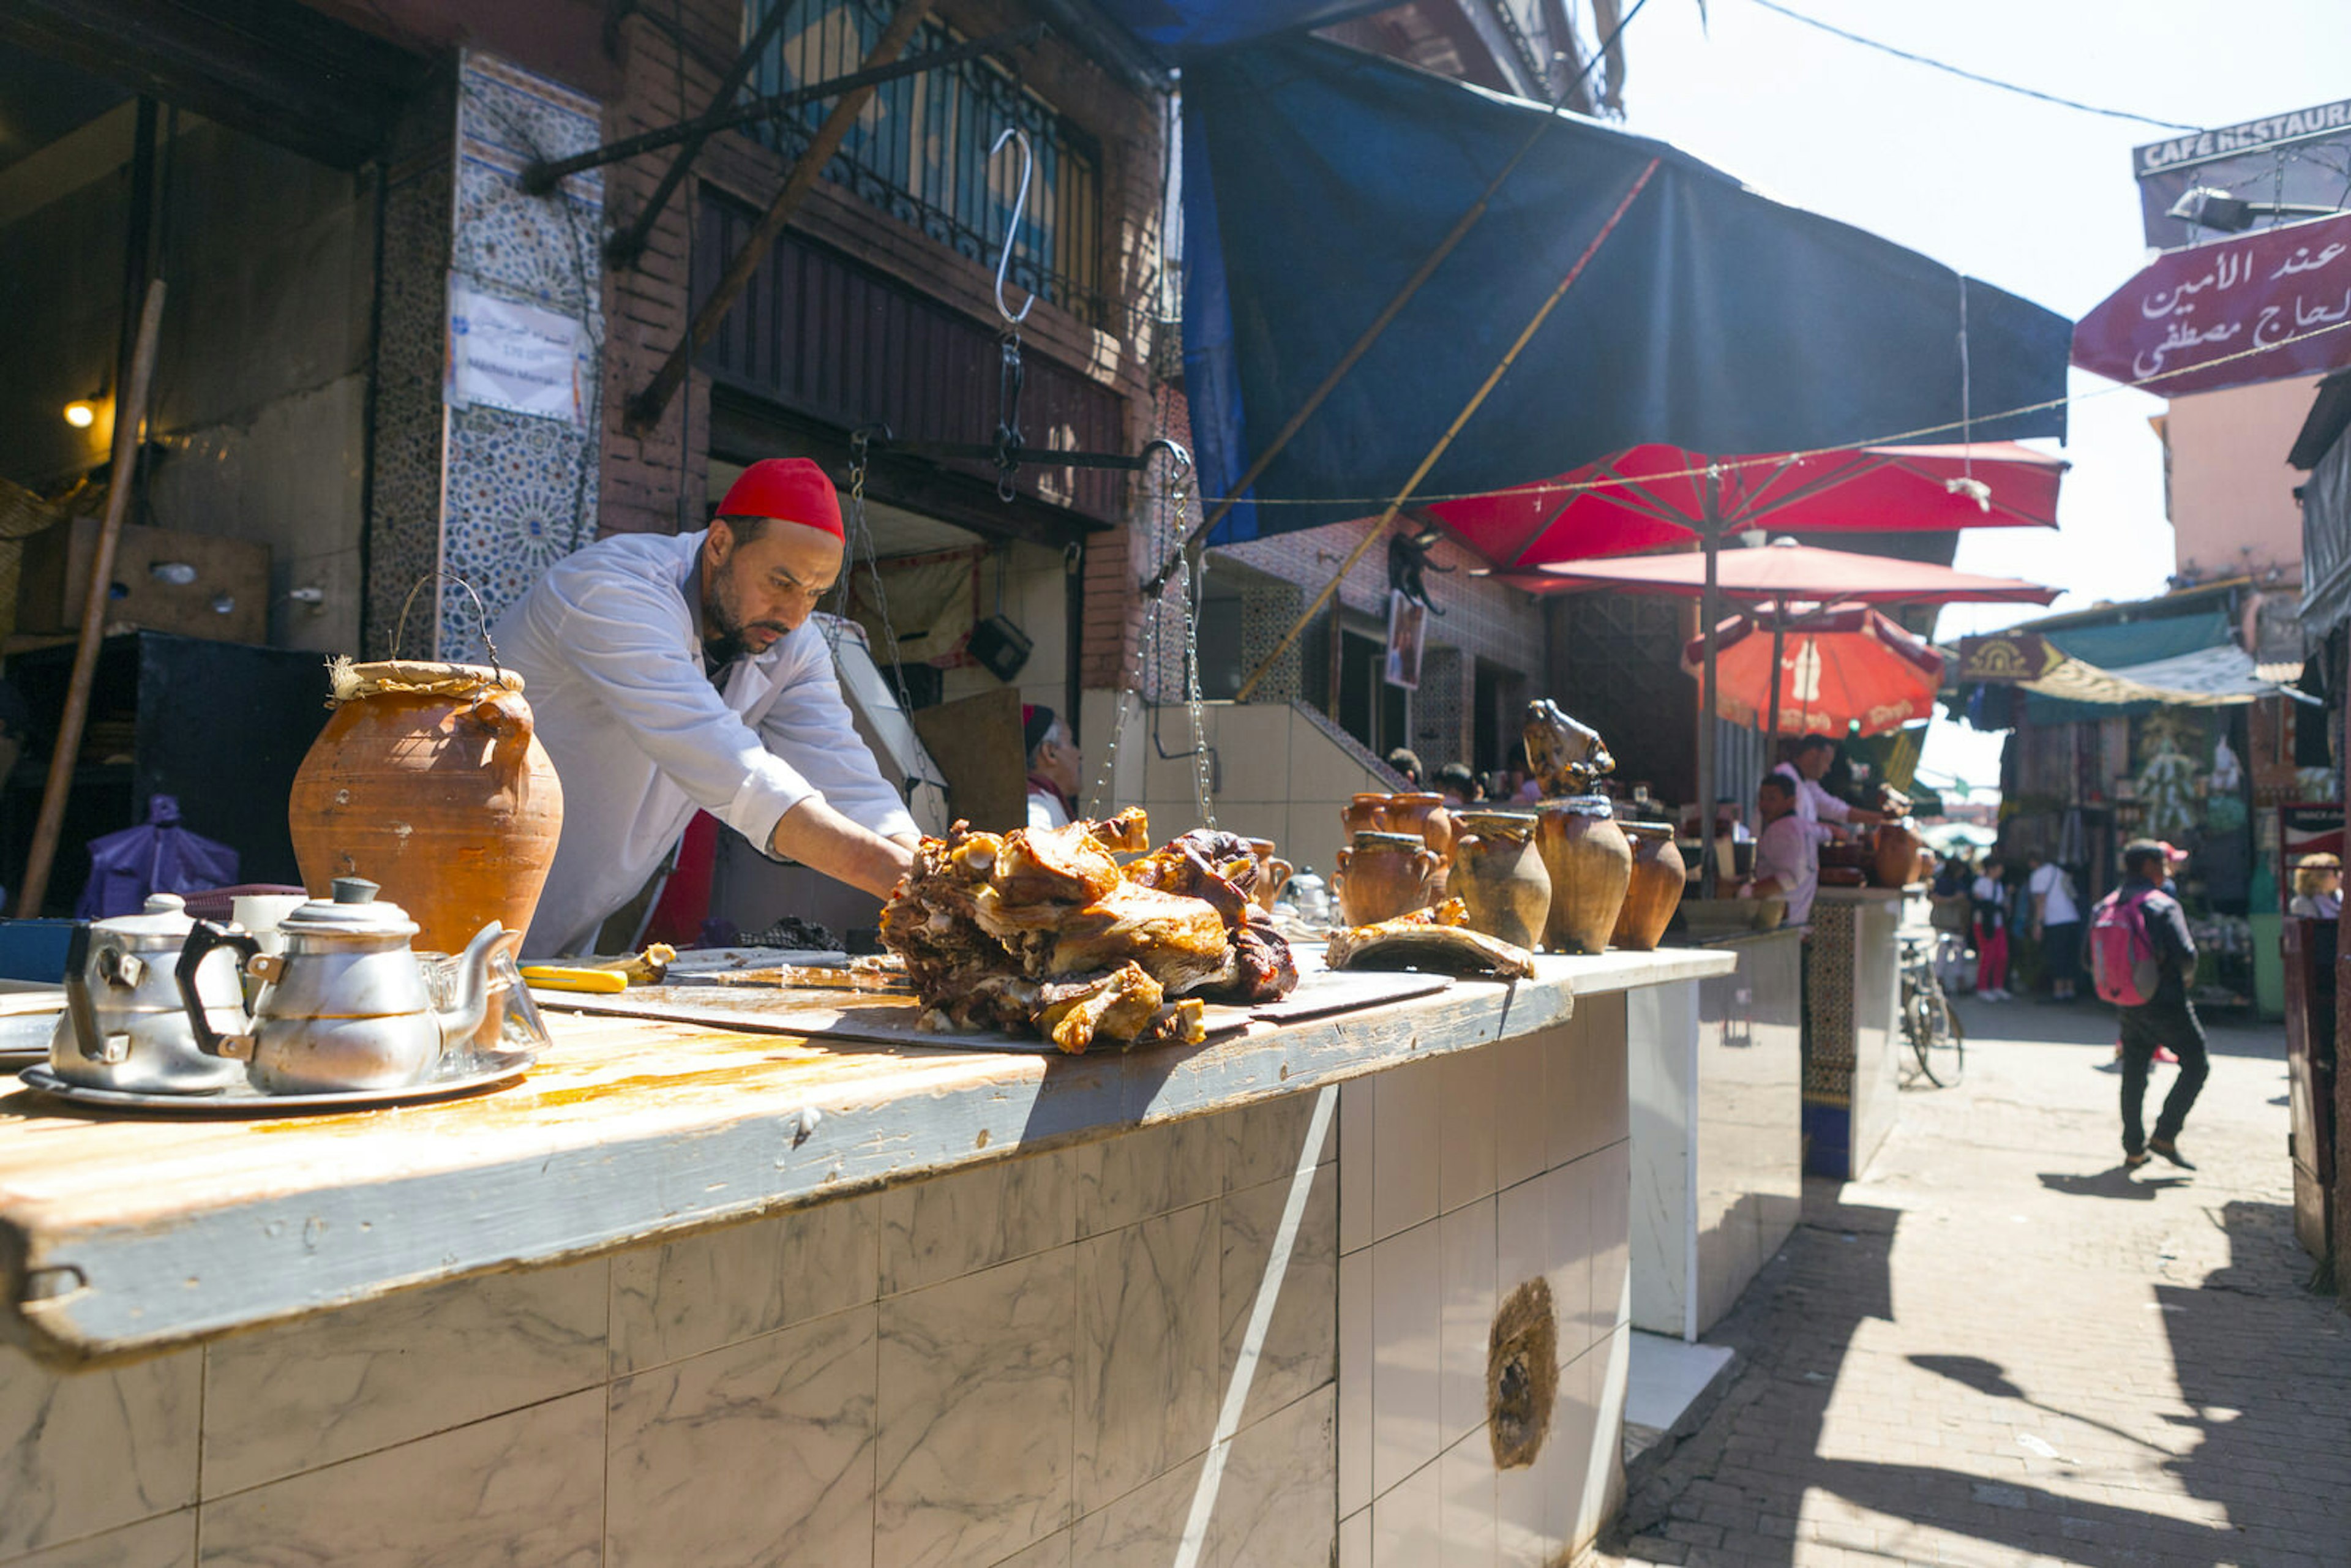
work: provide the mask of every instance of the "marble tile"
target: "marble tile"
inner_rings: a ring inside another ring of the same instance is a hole
[[[604,1383],[607,1376],[606,1326],[610,1291],[608,1263],[601,1260],[581,1265],[465,1280],[357,1305],[263,1334],[225,1339],[206,1351],[203,1480],[210,1497],[236,1491]]]
[[[196,1562],[196,1512],[193,1507],[84,1538],[24,1557],[9,1560],[8,1568],[193,1568]]]
[[[1274,1564],[1328,1564],[1333,1551],[1332,1494],[1335,1457],[1336,1393],[1327,1386],[1238,1431],[1230,1443],[1202,1561],[1210,1568],[1268,1568]]]
[[[612,1259],[611,1364],[615,1376],[730,1344],[875,1299],[877,1276],[878,1197],[838,1200],[622,1252]]]
[[[1183,1538],[1205,1471],[1205,1458],[1196,1455],[1080,1519],[1068,1533],[1071,1561],[1087,1568],[1166,1568],[1177,1560]],[[1205,1565],[1210,1561],[1205,1543],[1198,1561]]]
[[[1552,1427],[1531,1462],[1513,1469],[1494,1469],[1490,1435],[1483,1431],[1451,1451],[1458,1463],[1480,1463],[1490,1476],[1493,1503],[1493,1554],[1497,1568],[1549,1568],[1564,1559],[1562,1538],[1554,1524],[1560,1510],[1557,1493],[1573,1483],[1562,1461],[1560,1427],[1570,1395],[1562,1386],[1554,1404]]]
[[[1229,1192],[1287,1177],[1294,1172],[1311,1125],[1314,1105],[1323,1092],[1341,1094],[1341,1110],[1332,1117],[1321,1148],[1316,1152],[1316,1164],[1332,1164],[1339,1158],[1340,1122],[1345,1111],[1343,1090],[1287,1094],[1250,1104],[1210,1119],[1220,1138],[1223,1189]]]
[[[1074,1240],[1073,1151],[1005,1161],[892,1189],[881,1195],[880,1291],[885,1296],[925,1288]]]
[[[1452,1445],[1437,1460],[1441,1531],[1440,1551],[1430,1561],[1430,1568],[1495,1568],[1499,1550],[1495,1475],[1489,1436],[1481,1425]]]
[[[1068,1156],[1074,1176],[1075,1235],[1081,1238],[1100,1235],[1177,1208],[1205,1201],[1217,1193],[1224,1136],[1214,1117],[1196,1117],[1138,1130],[1076,1148]]]
[[[1547,1055],[1541,1035],[1523,1035],[1494,1044],[1482,1052],[1494,1058],[1496,1189],[1500,1190],[1540,1175],[1548,1166],[1547,1129],[1550,1112],[1546,1073]]]
[[[877,1309],[868,1304],[621,1379],[610,1390],[604,1563],[611,1568],[787,1563],[825,1568],[868,1568],[872,1553]]]
[[[1587,1458],[1579,1509],[1573,1520],[1575,1542],[1592,1540],[1613,1521],[1623,1506],[1626,1490],[1622,1438],[1632,1347],[1632,1331],[1622,1327],[1583,1356],[1587,1380],[1582,1391],[1593,1406],[1594,1438]]]
[[[1554,1283],[1551,1257],[1552,1236],[1548,1203],[1552,1176],[1547,1176],[1506,1190],[1497,1197],[1497,1297],[1503,1300],[1525,1281],[1540,1277]]]
[[[1366,1508],[1343,1521],[1339,1527],[1338,1568],[1372,1568],[1373,1541],[1372,1511]]]
[[[1439,1204],[1440,1082],[1436,1061],[1425,1061],[1386,1071],[1371,1080],[1377,1085],[1373,1119],[1373,1242],[1392,1237],[1436,1217]]]
[[[881,1320],[874,1561],[878,1568],[935,1568],[997,1561],[1071,1523],[1074,1402],[1076,1249],[1062,1248],[883,1301]]]
[[[1578,1011],[1586,1030],[1585,1050],[1590,1059],[1593,1083],[1592,1144],[1596,1149],[1629,1137],[1628,1061],[1628,1002],[1625,994],[1618,993],[1592,998]]]
[[[1440,1561],[1443,1537],[1443,1510],[1442,1472],[1433,1455],[1431,1460],[1381,1495],[1373,1506],[1373,1568],[1429,1568]]]
[[[1244,1427],[1332,1381],[1336,1375],[1338,1272],[1337,1226],[1339,1181],[1336,1167],[1325,1166],[1316,1171],[1263,1338],[1258,1347],[1240,1423]],[[1221,1339],[1217,1402],[1220,1408],[1240,1364],[1244,1341],[1292,1185],[1285,1178],[1232,1194],[1220,1203],[1222,1235],[1219,1274]]]
[[[1432,1220],[1374,1247],[1373,1339],[1373,1493],[1375,1500],[1433,1460],[1440,1450],[1438,1410],[1441,1279],[1439,1227]]]
[[[1497,1191],[1497,1150],[1498,1115],[1496,1080],[1499,1064],[1494,1050],[1488,1048],[1461,1051],[1440,1059],[1434,1064],[1437,1088],[1439,1164],[1439,1213],[1448,1213]]]
[[[1588,1322],[1594,1339],[1615,1331],[1628,1321],[1630,1299],[1629,1239],[1632,1145],[1628,1141],[1611,1144],[1592,1157],[1590,1230],[1592,1277]]]
[[[1343,1519],[1369,1507],[1373,1498],[1374,1390],[1374,1256],[1368,1251],[1342,1255],[1339,1262],[1337,1395],[1339,1420],[1338,1512]]]
[[[1073,1568],[1073,1531],[1065,1530],[1057,1531],[1027,1548],[998,1562],[990,1568]]]
[[[1538,1033],[1545,1056],[1545,1089],[1551,1105],[1546,1128],[1546,1167],[1555,1169],[1588,1154],[1594,1145],[1600,1123],[1598,1097],[1604,1092],[1585,1044],[1587,1014],[1592,1004],[1587,1000],[1569,1021]]]
[[[113,1369],[55,1374],[12,1347],[0,1346],[0,1477],[6,1477],[6,1505],[0,1508],[0,1558],[14,1556],[187,1506],[195,1500],[198,1469],[202,1352],[183,1352]]]
[[[1592,1307],[1594,1253],[1593,1227],[1595,1189],[1602,1174],[1597,1156],[1590,1156],[1546,1175],[1541,1183],[1550,1239],[1545,1265],[1553,1290],[1562,1362],[1581,1354],[1595,1337]]]
[[[1343,1153],[1341,1157],[1340,1233],[1343,1255],[1369,1247],[1374,1239],[1373,1207],[1376,1158],[1374,1123],[1379,1079],[1376,1075],[1350,1080],[1342,1084],[1336,1123]]]
[[[601,1559],[606,1393],[601,1386],[202,1504],[201,1563],[225,1568],[258,1563],[341,1568],[413,1568],[421,1563],[527,1563],[556,1568],[590,1568]]]
[[[1593,1506],[1587,1495],[1593,1487],[1593,1466],[1600,1456],[1601,1437],[1594,1393],[1593,1368],[1607,1360],[1604,1344],[1581,1356],[1562,1369],[1552,1434],[1547,1444],[1558,1479],[1552,1490],[1545,1529],[1566,1550],[1579,1541],[1578,1525]]]
[[[1440,1218],[1440,1330],[1438,1379],[1439,1443],[1449,1446],[1482,1425],[1487,1417],[1487,1375],[1490,1332],[1497,1309],[1497,1199],[1490,1196]]]
[[[1079,1514],[1090,1512],[1207,1448],[1215,1427],[1221,1392],[1217,1257],[1221,1230],[1213,1206],[1195,1205],[1077,1245],[1076,1409],[1073,1505]]]

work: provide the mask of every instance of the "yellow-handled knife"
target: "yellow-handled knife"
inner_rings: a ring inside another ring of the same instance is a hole
[[[541,965],[523,965],[519,971],[527,982],[533,987],[550,990],[608,995],[625,991],[629,977],[619,970]]]

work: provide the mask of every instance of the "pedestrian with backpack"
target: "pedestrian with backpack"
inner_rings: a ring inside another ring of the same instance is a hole
[[[2177,1147],[2177,1139],[2209,1073],[2206,1040],[2186,989],[2198,958],[2179,903],[2162,889],[2167,872],[2165,846],[2151,840],[2134,840],[2123,850],[2124,880],[2094,908],[2089,934],[2092,973],[2099,997],[2118,1007],[2123,1055],[2121,1112],[2126,1168],[2137,1169],[2157,1154],[2181,1169],[2196,1168]],[[2151,1062],[2158,1047],[2168,1047],[2179,1056],[2179,1071],[2148,1137],[2142,1130],[2143,1103]]]

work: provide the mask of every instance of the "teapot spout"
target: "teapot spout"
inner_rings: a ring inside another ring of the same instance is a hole
[[[483,926],[455,960],[455,990],[449,1006],[436,1012],[444,1050],[450,1049],[471,1038],[479,1030],[486,1014],[489,990],[488,966],[505,933],[500,923],[494,921]]]

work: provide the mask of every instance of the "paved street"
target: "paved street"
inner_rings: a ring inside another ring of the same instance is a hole
[[[1904,1119],[1864,1183],[1808,1183],[1804,1225],[1709,1339],[1737,1349],[1735,1379],[1705,1423],[1638,1487],[1602,1563],[1771,1565],[1924,1563],[2344,1568],[2351,1563],[2351,1322],[2306,1288],[2313,1266],[2292,1239],[2283,1036],[2278,1029],[2215,1029],[2213,1074],[2179,1144],[2195,1174],[2155,1163],[2127,1180],[2121,1169],[2111,1030],[2097,1009],[1965,1003],[1969,1072],[1963,1088],[1905,1093]],[[2147,1101],[2150,1123],[2172,1070],[2159,1067]]]

